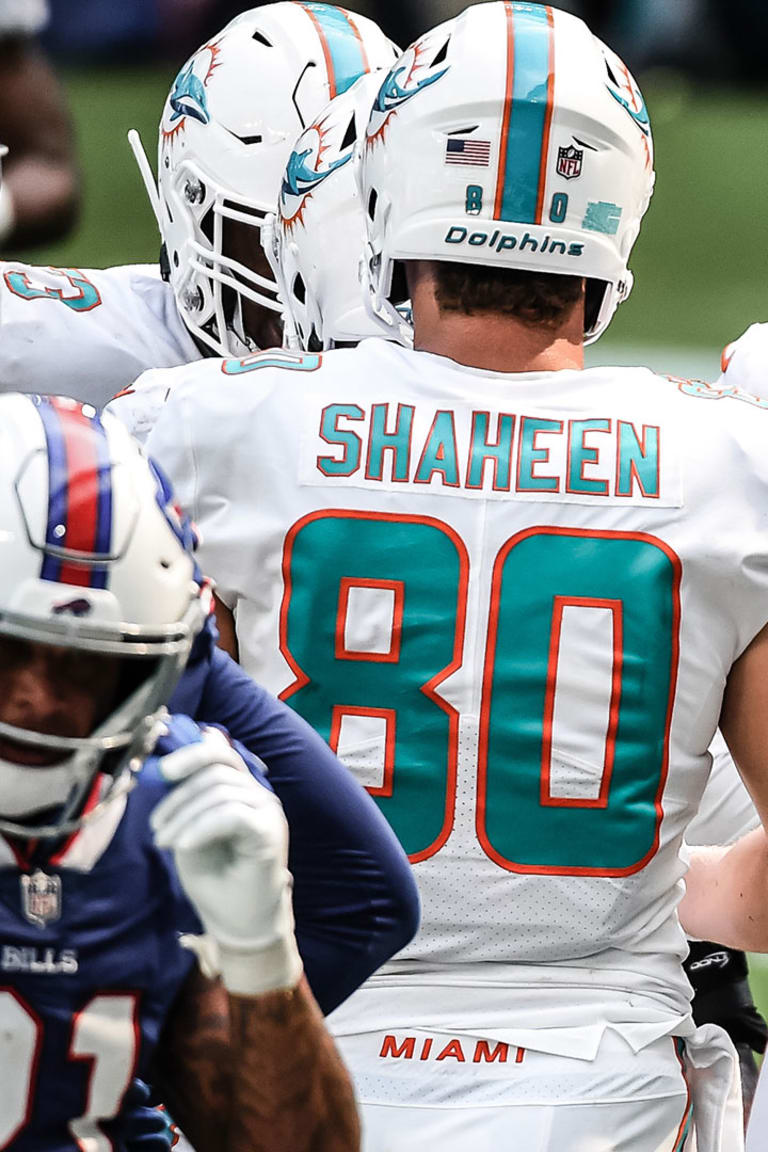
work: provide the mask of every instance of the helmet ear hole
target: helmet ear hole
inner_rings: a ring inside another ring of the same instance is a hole
[[[273,45],[267,38],[260,30],[255,30],[252,35],[252,39],[257,42],[262,44],[267,47],[273,47]]]
[[[375,188],[372,188],[369,196],[367,208],[368,216],[372,222],[375,218],[376,207],[378,198],[378,194]]]

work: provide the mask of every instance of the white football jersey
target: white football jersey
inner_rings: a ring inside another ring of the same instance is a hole
[[[236,615],[241,663],[252,676],[290,702],[332,745],[379,802],[415,865],[423,902],[422,930],[400,959],[407,965],[474,967],[473,979],[524,982],[526,971],[560,986],[574,968],[582,984],[620,987],[625,1015],[629,988],[684,1014],[689,990],[678,963],[687,949],[674,911],[682,890],[681,840],[707,782],[724,685],[730,666],[768,620],[768,414],[704,385],[655,376],[646,369],[611,368],[511,375],[471,369],[444,358],[369,339],[356,348],[319,355],[268,352],[241,360],[209,361],[162,375],[175,387],[148,442],[201,531],[200,561]],[[531,1028],[548,1026],[539,1001],[530,1001]],[[408,999],[399,988],[398,1007],[407,1016]]]
[[[158,267],[151,265],[129,265],[96,270],[50,268],[8,262],[0,263],[0,391],[65,394],[100,407],[149,368],[168,368],[198,359],[202,356],[180,318],[170,286],[161,279]]]
[[[762,400],[768,405],[768,323],[754,323],[737,340],[727,345],[723,352],[721,364],[722,373],[717,386],[749,393]]]

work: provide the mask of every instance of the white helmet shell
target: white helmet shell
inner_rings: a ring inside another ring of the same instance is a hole
[[[243,12],[191,57],[178,74],[165,105],[159,133],[157,216],[167,255],[167,270],[181,315],[192,335],[218,355],[242,354],[255,348],[242,323],[243,298],[279,314],[282,310],[275,282],[267,275],[268,267],[252,268],[226,254],[225,221],[230,220],[256,228],[254,256],[262,258],[257,235],[266,214],[274,209],[282,174],[294,140],[329,100],[348,89],[364,71],[389,66],[396,52],[374,22],[325,3],[279,2]]]
[[[380,334],[380,329],[367,312],[360,274],[366,237],[365,220],[355,175],[357,143],[364,136],[373,99],[381,84],[381,75],[370,73],[358,79],[352,87],[329,104],[295,144],[283,176],[277,211],[263,231],[264,248],[277,280],[284,305],[285,346],[291,348],[318,351]]]
[[[185,525],[169,502],[166,486],[117,419],[71,399],[10,394],[0,398],[0,636],[98,654],[148,661],[149,672],[88,738],[56,737],[0,722],[0,737],[67,755],[61,762],[50,768],[27,768],[0,758],[0,830],[31,836],[59,835],[77,825],[87,791],[98,771],[107,771],[113,781],[125,776],[147,752],[161,712],[185,665],[194,638],[204,622],[211,594],[197,580],[193,558],[185,543]],[[57,804],[61,809],[54,826],[16,828],[8,824]]]
[[[368,219],[367,277],[373,311],[391,335],[403,335],[404,319],[389,300],[394,261],[414,259],[453,261],[583,277],[602,285],[585,333],[586,342],[597,339],[632,286],[627,262],[654,187],[653,146],[646,106],[635,81],[618,57],[600,42],[580,19],[547,5],[495,2],[477,4],[433,30],[406,51],[386,77],[374,104],[361,156],[361,186]]]

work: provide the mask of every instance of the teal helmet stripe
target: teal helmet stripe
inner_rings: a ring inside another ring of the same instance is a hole
[[[524,3],[506,3],[508,45],[507,92],[502,128],[497,189],[494,218],[522,223],[540,223],[542,218],[554,85],[554,25],[551,7]]]
[[[300,3],[314,23],[322,44],[328,75],[331,98],[346,92],[360,76],[369,71],[369,65],[363,42],[358,29],[349,13],[328,3]]]

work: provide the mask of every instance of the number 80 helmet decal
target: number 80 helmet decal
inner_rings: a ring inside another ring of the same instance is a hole
[[[591,343],[605,330],[618,304],[628,296],[633,280],[627,264],[654,186],[652,137],[644,100],[626,67],[579,19],[549,6],[496,1],[467,8],[458,18],[438,26],[405,52],[385,79],[373,107],[360,158],[361,195],[367,215],[366,277],[371,310],[390,337],[408,339],[409,325],[390,297],[395,262],[412,259],[454,261],[584,277],[588,286],[585,340]]]

